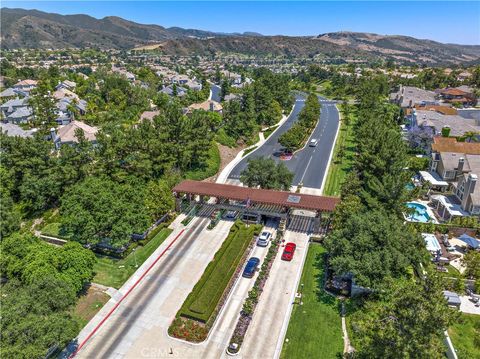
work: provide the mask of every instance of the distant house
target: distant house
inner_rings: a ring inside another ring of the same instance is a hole
[[[185,75],[178,74],[176,75],[175,75],[170,78],[170,82],[173,84],[176,84],[183,85],[187,84],[190,80],[189,76]]]
[[[66,97],[73,98],[78,100],[79,99],[78,95],[73,92],[69,89],[68,88],[60,87],[53,93],[53,97],[58,100],[62,99]]]
[[[176,86],[176,90],[174,88],[174,85],[168,85],[170,86],[166,86],[159,92],[162,93],[166,94],[169,96],[175,96],[175,90],[176,92],[176,96],[178,97],[182,97],[186,95],[187,94],[187,90],[184,88],[180,86]]]
[[[459,88],[446,88],[444,89],[437,90],[438,96],[441,100],[447,103],[460,105],[466,107],[471,106],[475,106],[477,102],[476,96],[472,93]]]
[[[412,108],[416,105],[434,105],[438,103],[435,92],[421,89],[416,87],[406,86],[401,85],[398,91],[390,94],[390,101],[398,105],[404,109],[408,108]]]
[[[112,66],[112,72],[116,73],[124,77],[130,82],[134,82],[135,80],[136,79],[134,74],[130,72],[126,71],[128,70],[122,68],[118,68],[114,66]]]
[[[24,138],[33,137],[33,135],[36,131],[36,129],[27,130],[23,130],[21,127],[15,124],[9,123],[4,123],[0,122],[0,128],[1,132],[8,136],[13,137],[20,137]]]
[[[12,99],[0,105],[0,109],[2,116],[3,120],[13,123],[22,123],[26,122],[30,119],[32,115],[32,111],[28,104],[29,100],[27,96],[24,98],[18,98]]]
[[[86,140],[96,144],[96,135],[98,131],[98,128],[90,126],[80,121],[74,120],[67,125],[60,127],[57,132],[53,128],[51,131],[51,137],[54,142],[57,149],[65,144],[70,145],[74,145],[79,142],[76,134],[77,130],[82,130]]]
[[[61,82],[55,87],[55,90],[65,89],[71,91],[75,89],[76,85],[76,83],[72,81],[66,80],[65,80]]]
[[[240,97],[238,95],[234,94],[229,94],[225,96],[224,99],[225,102],[229,102],[233,100],[239,99]]]
[[[202,84],[201,84],[195,81],[189,80],[183,84],[186,87],[190,88],[191,90],[198,91],[202,90]]]
[[[24,91],[28,92],[37,87],[38,81],[29,79],[25,79],[27,80],[20,80],[15,84],[12,87],[15,89]]]
[[[26,123],[30,121],[32,119],[33,115],[33,110],[29,107],[20,107],[12,113],[7,116],[6,120],[10,123],[20,124],[21,123]]]
[[[158,111],[145,111],[141,114],[140,119],[140,121],[149,120],[147,121],[152,121],[154,117],[158,116],[160,113],[160,111],[156,110]]]
[[[201,103],[198,103],[190,105],[187,109],[187,113],[190,113],[195,110],[199,110],[210,111],[220,113],[222,113],[223,109],[222,105],[219,103],[215,101],[211,100],[208,100]]]
[[[0,93],[0,97],[2,100],[17,97],[19,93],[20,92],[15,91],[15,89],[11,88],[7,88],[9,89],[6,89],[1,92]]]

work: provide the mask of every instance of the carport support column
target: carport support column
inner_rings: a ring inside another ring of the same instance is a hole
[[[175,194],[175,209],[177,213],[180,213],[181,211],[181,204],[182,200],[180,196],[177,194]]]
[[[322,212],[320,211],[316,211],[316,214],[314,220],[313,232],[315,233],[319,233],[320,232],[321,222]]]

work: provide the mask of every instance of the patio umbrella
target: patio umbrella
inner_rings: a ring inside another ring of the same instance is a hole
[[[480,247],[480,241],[466,234],[462,234],[458,239],[459,239],[464,242],[471,247],[475,249],[479,247]]]

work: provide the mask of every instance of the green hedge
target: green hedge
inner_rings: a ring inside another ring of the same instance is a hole
[[[229,234],[216,254],[205,270],[201,278],[187,298],[179,312],[181,316],[207,323],[215,310],[227,286],[235,272],[244,253],[252,239],[255,232],[259,231],[258,226],[247,226],[240,222],[236,222],[232,227]]]

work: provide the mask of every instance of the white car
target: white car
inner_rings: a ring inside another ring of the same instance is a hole
[[[313,138],[313,139],[310,140],[309,145],[311,147],[316,147],[318,143],[318,139]]]
[[[258,246],[264,247],[268,246],[271,236],[271,233],[267,231],[263,231],[258,238],[257,243]]]

